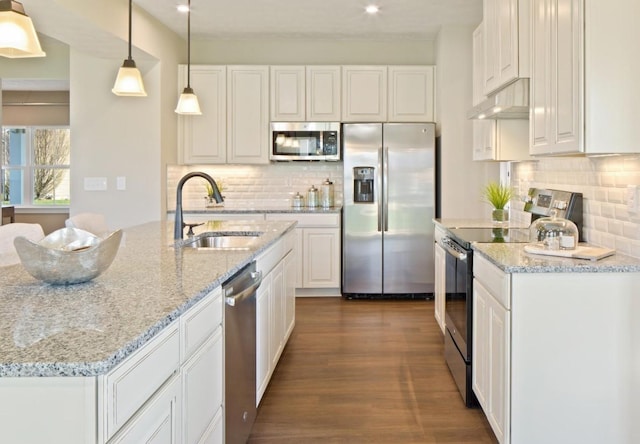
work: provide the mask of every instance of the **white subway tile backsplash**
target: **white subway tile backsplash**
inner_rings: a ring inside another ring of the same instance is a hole
[[[175,210],[176,186],[182,176],[190,171],[201,171],[211,175],[216,182],[222,186],[222,194],[225,198],[225,205],[236,208],[285,207],[290,205],[291,198],[297,191],[304,195],[312,184],[319,188],[321,183],[328,178],[334,183],[334,196],[336,204],[342,205],[342,162],[306,163],[291,162],[252,166],[244,165],[169,165],[167,171],[167,207],[170,211]],[[183,209],[204,209],[206,204],[206,188],[204,179],[192,178],[183,187]]]
[[[640,258],[640,215],[629,213],[627,207],[627,184],[640,185],[640,155],[627,155],[623,156],[585,158],[545,158],[529,162],[512,163],[511,181],[520,196],[531,187],[558,189],[584,193],[584,222],[583,233],[586,241],[598,245],[616,249],[621,252]]]

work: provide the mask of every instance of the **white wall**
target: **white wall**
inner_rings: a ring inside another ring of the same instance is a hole
[[[211,64],[263,64],[267,65],[284,64],[426,64],[435,64],[435,42],[431,40],[401,40],[397,41],[379,40],[335,40],[285,39],[246,39],[242,40],[192,41],[192,63]]]
[[[441,168],[440,173],[441,195],[441,218],[489,218],[491,209],[481,198],[481,190],[488,181],[499,179],[499,164],[488,162],[473,162],[472,157],[472,122],[466,118],[466,114],[472,103],[472,33],[476,25],[473,26],[444,26],[439,33],[437,44],[437,104],[437,114],[439,122],[436,132],[440,135],[441,151]]]
[[[143,75],[148,96],[144,98],[115,97],[111,92],[118,68],[127,56],[128,28],[128,0],[29,0],[25,7],[41,32],[69,46],[66,62],[70,88],[71,161],[72,199],[71,214],[88,211],[98,211],[106,214],[109,224],[114,227],[124,227],[164,217],[166,198],[166,165],[176,162],[177,121],[174,110],[178,95],[177,80],[177,65],[186,59],[184,40],[134,6],[133,17],[133,56]],[[85,177],[107,177],[107,191],[86,191],[83,186]],[[33,64],[33,69],[47,73],[42,78],[59,74],[37,65],[51,62],[59,51],[53,51],[44,59],[23,62]],[[126,177],[126,191],[115,190],[115,179],[118,175]],[[8,73],[14,78],[20,76],[20,72],[15,69]]]

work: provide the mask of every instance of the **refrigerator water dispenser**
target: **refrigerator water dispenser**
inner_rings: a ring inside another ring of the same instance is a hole
[[[374,167],[353,167],[354,187],[354,192],[353,197],[354,203],[374,203]]]

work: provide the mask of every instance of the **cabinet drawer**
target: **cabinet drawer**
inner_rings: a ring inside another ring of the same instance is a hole
[[[474,278],[481,282],[504,308],[510,310],[510,304],[511,300],[510,293],[510,275],[505,273],[480,254],[474,254],[474,265],[473,270]]]
[[[267,220],[296,220],[298,223],[297,228],[308,227],[339,227],[340,223],[340,214],[305,214],[283,213],[276,213],[272,214],[267,214]]]
[[[163,330],[158,337],[153,339],[105,376],[105,381],[106,437],[106,441],[129,420],[129,419],[179,367],[180,355],[179,322],[175,322]]]
[[[181,326],[181,340],[182,362],[186,361],[194,352],[203,343],[212,335],[222,322],[222,313],[223,307],[221,299],[222,289],[218,287],[210,293],[202,300],[192,307],[180,318]]]
[[[263,272],[263,277],[267,275],[280,261],[285,255],[284,243],[283,239],[279,239],[275,244],[270,247],[257,258],[256,265],[257,270]]]

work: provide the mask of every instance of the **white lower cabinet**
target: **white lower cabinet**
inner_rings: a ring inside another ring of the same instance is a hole
[[[445,308],[446,290],[445,286],[446,272],[446,253],[444,249],[437,244],[435,244],[434,256],[435,260],[434,304],[434,316],[443,334],[445,333]]]
[[[505,272],[476,250],[474,254],[473,327],[473,389],[499,442],[519,444],[558,443],[613,443],[630,444],[638,442],[640,431],[635,413],[639,408],[640,380],[636,371],[640,355],[637,345],[640,335],[637,320],[640,315],[637,289],[640,285],[640,272]]]
[[[293,230],[257,258],[257,270],[263,272],[263,280],[257,292],[256,321],[256,406],[260,402],[295,324],[295,302],[294,287],[295,277],[293,265],[296,255],[295,234]]]
[[[510,399],[509,395],[510,381],[510,314],[482,284],[479,280],[475,279],[473,289],[473,304],[474,322],[472,379],[473,389],[499,442],[509,442]]]
[[[299,223],[296,227],[296,237],[298,257],[296,276],[296,295],[300,296],[307,295],[340,295],[341,248],[340,250],[341,227],[339,214],[312,214],[274,213],[266,215],[267,220],[295,220]]]
[[[180,376],[173,376],[170,381],[166,383],[113,439],[108,442],[112,444],[137,444],[141,443],[158,444],[177,444],[182,442],[180,435]]]

